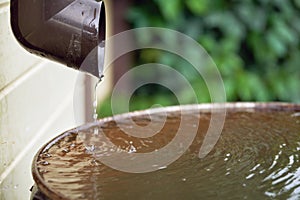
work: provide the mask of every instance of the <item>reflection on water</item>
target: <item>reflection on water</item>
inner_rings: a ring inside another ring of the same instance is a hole
[[[159,166],[157,171],[146,173],[127,173],[118,171],[105,166],[93,156],[95,151],[104,156],[115,150],[109,148],[98,136],[93,134],[95,126],[86,131],[77,133],[71,133],[46,150],[39,156],[37,164],[39,173],[44,180],[47,187],[59,196],[67,197],[71,199],[198,199],[300,199],[300,113],[284,112],[228,112],[223,132],[216,146],[205,158],[199,159],[198,153],[209,124],[210,114],[201,114],[198,133],[192,145],[178,160],[168,166]],[[99,126],[117,147],[121,151],[128,151],[132,153],[150,152],[165,146],[174,136],[178,127],[178,118],[173,116],[169,117],[162,131],[151,138],[137,138],[126,135],[117,127],[114,121],[101,122]],[[147,124],[147,116],[135,120],[139,125]],[[198,116],[191,111],[190,119],[184,123],[188,123]],[[84,145],[83,140],[92,141],[88,147]],[[185,130],[187,135],[189,130]]]

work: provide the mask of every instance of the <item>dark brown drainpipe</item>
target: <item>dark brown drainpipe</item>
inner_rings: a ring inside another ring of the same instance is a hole
[[[14,35],[24,48],[30,52],[59,62],[73,68],[85,71],[99,77],[98,69],[99,63],[104,61],[98,59],[99,48],[95,48],[99,43],[105,39],[105,10],[104,3],[93,0],[11,0],[11,24]],[[85,59],[89,54],[89,59],[87,62]]]

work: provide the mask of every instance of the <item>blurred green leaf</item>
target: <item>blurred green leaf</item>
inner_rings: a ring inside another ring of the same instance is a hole
[[[300,0],[294,0],[294,2],[298,9],[299,7],[300,9]]]
[[[237,90],[236,81],[234,77],[230,77],[232,78],[224,79],[225,92],[226,90],[227,101],[235,101],[237,97],[236,90]]]
[[[207,26],[214,28],[214,27],[218,27],[222,30],[224,34],[227,34],[231,36],[231,37],[242,38],[243,38],[245,33],[244,26],[243,24],[239,22],[233,14],[229,12],[225,12],[221,11],[223,12],[215,12],[209,15],[204,19]]]
[[[238,94],[240,99],[244,101],[248,101],[251,100],[251,86],[250,81],[247,76],[247,73],[239,73],[238,76],[238,83],[239,81],[238,90]]]
[[[238,15],[242,20],[249,28],[251,30],[257,31],[259,32],[263,31],[266,25],[266,20],[267,14],[261,7],[257,6],[256,6],[252,3],[245,3],[237,5],[236,10],[236,11]]]
[[[198,102],[201,103],[206,103],[211,102],[210,95],[206,86],[206,85],[200,83],[196,83],[198,84],[198,87],[195,88],[195,93],[197,97]]]
[[[253,73],[249,73],[248,75],[249,87],[251,88],[251,92],[252,96],[251,100],[260,101],[266,101],[271,100],[268,90],[263,81],[257,74]]]
[[[299,36],[300,30],[300,18],[299,14],[294,16],[293,17],[290,22],[292,28],[294,28],[298,34]]]
[[[178,18],[181,11],[181,1],[179,0],[155,0],[163,16],[168,20],[176,20],[176,18]]]
[[[221,44],[223,50],[225,51],[223,52],[234,52],[238,51],[238,50],[240,46],[240,41],[238,40],[234,37],[227,37],[223,39],[220,43],[220,46]]]
[[[274,33],[278,35],[284,42],[289,44],[293,43],[297,43],[298,41],[297,35],[296,34],[294,30],[288,27],[288,25],[283,21],[279,19],[278,19],[274,21]]]
[[[287,81],[287,85],[289,93],[290,93],[289,96],[291,96],[291,100],[294,102],[300,103],[300,88],[299,90],[300,82],[300,74],[291,74],[288,80]]]
[[[199,19],[197,18],[193,18],[195,19],[192,19],[186,22],[187,23],[185,27],[180,27],[184,29],[185,33],[186,34],[192,38],[196,40],[198,39],[200,35],[203,35],[203,25]],[[181,31],[180,29],[179,31]]]
[[[127,14],[127,19],[130,21],[134,21],[136,26],[139,27],[144,27],[149,25],[148,20],[149,22],[149,20],[146,15],[144,15],[141,9],[136,8],[132,8],[132,10],[131,8]]]
[[[205,13],[209,11],[208,9],[209,7],[209,0],[186,0],[184,1],[190,11],[196,15],[200,15]]]
[[[281,39],[275,32],[269,31],[266,35],[266,39],[271,49],[269,50],[273,50],[276,54],[278,56],[282,56],[286,53],[287,49],[284,43]]]
[[[217,46],[216,44],[217,44],[215,40],[212,36],[208,35],[202,35],[204,36],[199,36],[199,42],[203,47],[203,48],[209,52],[213,51]]]
[[[234,54],[230,54],[226,55],[222,60],[222,62],[218,64],[219,70],[221,71],[222,75],[228,77],[228,78],[232,77],[237,73],[241,72],[243,66],[243,62],[239,56]]]
[[[298,12],[293,8],[293,7],[291,3],[291,0],[281,1],[283,0],[274,0],[274,5],[276,5],[280,10],[283,15],[282,18],[284,18],[288,20],[294,15],[294,11]]]

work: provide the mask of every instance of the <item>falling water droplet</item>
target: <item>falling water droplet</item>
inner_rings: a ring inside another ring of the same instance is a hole
[[[49,165],[49,162],[43,160],[38,163],[44,166]]]
[[[129,142],[130,145],[128,151],[128,153],[135,153],[137,151],[135,146],[134,146],[132,141]]]
[[[297,113],[294,113],[290,116],[295,117],[300,117],[300,112],[295,112]]]
[[[166,169],[168,167],[166,166],[162,166],[158,168],[159,170]]]
[[[95,148],[95,146],[93,145],[88,145],[90,146],[85,146],[86,149],[88,153],[94,152]]]

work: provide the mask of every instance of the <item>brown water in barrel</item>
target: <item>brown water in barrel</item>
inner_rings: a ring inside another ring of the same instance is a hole
[[[106,166],[94,157],[94,150],[109,155],[110,150],[105,143],[101,143],[101,136],[93,134],[95,126],[80,132],[73,131],[46,148],[37,159],[37,169],[47,188],[65,199],[229,199],[300,199],[300,113],[286,112],[228,112],[222,135],[213,149],[206,157],[199,159],[198,153],[210,121],[210,113],[201,114],[200,118],[192,112],[184,123],[189,123],[196,119],[200,121],[197,135],[189,149],[176,161],[171,164],[156,171],[147,173],[128,173],[119,171]],[[133,153],[150,152],[162,147],[170,142],[176,133],[180,116],[174,112],[168,119],[163,129],[153,137],[140,139],[126,135],[117,127],[115,121],[106,121],[99,125],[107,137],[116,145],[126,151],[132,151]],[[146,125],[150,119],[145,116],[134,119],[140,125]],[[92,146],[86,146],[87,137],[89,141],[98,141]],[[151,119],[159,121],[159,115]]]

